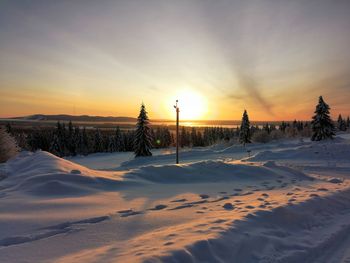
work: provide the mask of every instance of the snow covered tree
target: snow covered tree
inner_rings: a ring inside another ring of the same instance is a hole
[[[52,143],[51,143],[49,151],[55,155],[59,157],[63,157],[61,147],[58,136],[55,134],[54,133],[53,138]]]
[[[9,159],[17,154],[19,150],[17,144],[15,140],[5,129],[1,128],[0,129],[0,163],[5,162]]]
[[[198,138],[197,137],[197,132],[195,127],[192,127],[191,132],[191,136],[190,134],[191,138],[191,143],[192,147],[197,146],[198,146],[197,143]]]
[[[190,142],[190,134],[183,125],[180,133],[180,141],[179,139],[180,143],[180,147],[182,148],[186,146],[189,146]]]
[[[335,134],[334,133],[334,125],[330,117],[330,111],[329,113],[330,108],[329,105],[325,103],[322,96],[320,96],[318,105],[316,107],[315,114],[312,118],[312,123],[311,121],[312,129],[312,135],[311,140],[314,141],[318,141],[331,138],[332,139]]]
[[[116,151],[121,151],[122,149],[122,136],[121,131],[119,127],[117,127],[115,131],[115,137],[114,135],[115,143]]]
[[[142,103],[139,116],[138,117],[137,126],[135,134],[134,145],[134,151],[135,157],[146,156],[150,156],[153,154],[151,153],[152,143],[151,130],[149,126],[149,121],[145,107],[146,106]]]
[[[94,151],[95,153],[99,152],[103,152],[104,150],[103,142],[103,138],[101,133],[99,129],[96,129],[94,137]]]
[[[108,139],[108,144],[107,151],[110,152],[115,152],[116,150],[116,141],[114,137],[115,136],[109,136]]]
[[[75,134],[75,130],[73,125],[71,121],[69,121],[68,126],[68,132],[66,140],[67,145],[67,149],[69,153],[69,155],[75,156],[76,154],[76,145],[77,145],[76,141],[78,134]]]
[[[6,125],[6,129],[7,133],[11,134],[12,136],[12,127],[10,123],[8,122]]]
[[[337,127],[339,131],[346,131],[347,128],[346,123],[346,122],[342,117],[340,113],[337,121]]]
[[[282,132],[286,132],[285,131],[287,127],[287,125],[283,120],[279,127],[279,131],[280,129]]]
[[[244,111],[240,128],[239,140],[240,142],[241,143],[245,145],[247,143],[251,143],[251,136],[250,123],[248,115],[246,110],[244,110]]]

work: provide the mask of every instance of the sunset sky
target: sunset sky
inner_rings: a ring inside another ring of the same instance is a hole
[[[162,0],[98,1],[82,0],[66,1],[34,0],[30,1],[0,0],[0,117],[27,115],[39,113],[54,114],[136,116],[141,102],[145,103],[151,118],[174,118],[173,104],[178,97],[184,119],[240,119],[244,109],[248,110],[251,120],[277,120],[310,119],[320,94],[332,108],[333,118],[339,113],[350,114],[350,0],[254,0],[235,1],[187,0],[172,1]]]

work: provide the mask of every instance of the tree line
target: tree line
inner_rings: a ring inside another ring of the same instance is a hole
[[[5,128],[6,132],[15,138],[18,146],[22,149],[31,151],[42,150],[50,152],[60,157],[80,155],[87,155],[92,153],[107,152],[125,152],[134,151],[135,156],[147,156],[151,155],[151,149],[158,148],[167,148],[175,145],[175,137],[173,132],[166,126],[162,126],[150,127],[150,125],[145,106],[142,103],[135,130],[123,130],[117,127],[113,130],[99,129],[87,129],[84,127],[75,126],[71,121],[67,124],[58,122],[54,128],[49,128],[31,129],[25,133],[12,129],[11,125],[7,124]],[[266,123],[262,125],[251,125],[249,119],[248,112],[245,110],[242,117],[241,125],[236,128],[210,127],[199,128],[182,126],[180,131],[179,142],[179,147],[200,147],[209,146],[221,141],[229,141],[238,142],[244,145],[248,143],[255,142],[265,143],[269,141],[287,137],[311,137],[312,140],[321,140],[333,137],[336,130],[341,131],[347,131],[350,127],[350,121],[348,116],[345,120],[340,114],[337,121],[333,122],[330,117],[330,107],[326,104],[321,96],[315,110],[315,114],[310,122],[301,121],[285,122],[283,121],[277,125],[273,123]]]

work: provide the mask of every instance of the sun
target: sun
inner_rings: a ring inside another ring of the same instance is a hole
[[[205,116],[208,110],[207,102],[204,96],[203,96],[199,93],[191,89],[182,89],[174,94],[171,99],[172,103],[176,101],[177,98],[178,102],[178,105],[180,109],[180,119],[183,120],[194,120],[203,119]],[[172,115],[173,113],[173,108],[172,110]]]

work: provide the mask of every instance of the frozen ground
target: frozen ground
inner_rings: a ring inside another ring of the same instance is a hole
[[[0,262],[350,262],[350,137],[345,133],[331,142],[322,143],[294,140],[264,144],[253,144],[248,146],[252,156],[248,157],[247,150],[241,146],[219,145],[208,148],[187,150],[181,154],[182,165],[174,165],[174,151],[155,151],[155,157],[134,159],[129,153],[99,154],[66,160],[58,158],[46,152],[23,153],[0,167]]]

